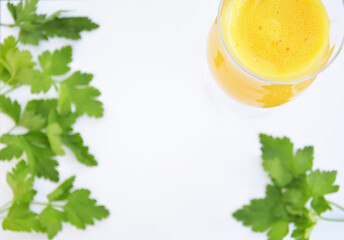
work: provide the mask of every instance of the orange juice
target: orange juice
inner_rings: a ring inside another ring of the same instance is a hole
[[[320,0],[223,0],[220,16],[211,29],[208,47],[208,58],[211,71],[214,77],[221,87],[230,95],[240,101],[247,104],[260,107],[271,107],[281,105],[296,96],[311,84],[314,78],[303,81],[297,81],[315,73],[326,64],[331,54],[329,47],[329,19],[325,8]]]

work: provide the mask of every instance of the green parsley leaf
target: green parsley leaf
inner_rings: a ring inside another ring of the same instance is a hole
[[[11,187],[14,196],[13,199],[14,202],[24,202],[28,203],[32,201],[36,193],[36,192],[33,188],[34,178],[30,173],[29,169],[24,161],[20,161],[13,170],[13,173],[7,173],[7,182],[10,187]]]
[[[41,130],[46,125],[46,121],[45,120],[42,116],[37,114],[33,111],[27,110],[25,110],[19,120],[18,125],[21,126],[25,127],[30,130],[35,131]]]
[[[73,176],[65,181],[55,190],[47,196],[50,202],[57,201],[62,201],[66,200],[69,196],[70,194],[70,190],[73,188],[73,184],[75,180],[75,176]]]
[[[58,11],[50,16],[44,15],[43,14],[39,15],[36,13],[38,0],[26,0],[25,2],[21,2],[16,5],[10,3],[9,2],[7,6],[15,22],[14,27],[20,27],[19,38],[20,42],[27,44],[38,45],[40,40],[46,40],[50,37],[62,37],[70,39],[81,39],[81,32],[86,31],[90,31],[95,29],[100,26],[92,22],[89,18],[85,17],[61,17],[59,16],[66,11]]]
[[[35,70],[30,73],[27,74],[27,78],[31,80],[29,80],[31,87],[31,93],[36,94],[43,92],[45,93],[49,91],[52,85],[53,86],[55,83],[55,81],[47,74],[42,73],[37,70]]]
[[[55,76],[59,76],[67,73],[70,69],[68,65],[72,60],[72,50],[71,46],[67,46],[57,50],[52,53],[48,51],[43,52],[39,57],[39,61],[42,68],[42,72],[37,71],[33,72],[35,74],[32,76],[31,92],[33,93],[48,92],[52,85],[55,85],[55,80],[52,78]]]
[[[40,223],[37,217],[37,214],[31,211],[28,203],[14,203],[11,207],[8,213],[8,214],[4,220],[2,225],[4,230],[18,231],[33,232],[31,231],[41,232],[42,228]]]
[[[11,99],[4,96],[0,95],[0,112],[1,112],[7,115],[16,123],[18,122],[21,111],[21,108],[18,102],[17,101],[13,101],[12,103]]]
[[[291,163],[290,161],[291,168],[296,175],[303,174],[312,169],[313,163],[313,155],[314,151],[313,147],[305,147],[304,149],[300,149],[296,151],[295,157],[291,159]]]
[[[52,158],[54,154],[51,149],[49,143],[47,136],[41,132],[30,132],[24,135],[10,135],[8,134],[4,135],[0,138],[0,142],[6,144],[8,148],[12,149],[12,155],[17,157],[18,156],[25,152],[28,160],[28,165],[30,169],[32,174],[49,179],[53,181],[58,181],[58,173],[55,167],[58,165],[57,161]]]
[[[277,185],[281,187],[285,186],[292,181],[293,177],[292,173],[288,168],[286,164],[279,159],[277,158],[273,158],[271,159],[267,159],[263,162],[264,170],[268,172],[271,179],[275,181]]]
[[[37,6],[38,0],[26,0],[25,2],[21,1],[16,5],[9,3],[7,5],[13,18],[17,24],[27,20],[32,20],[34,17],[36,9],[37,11]]]
[[[76,120],[80,115],[77,113],[70,112],[66,114],[57,114],[57,121],[62,129],[64,133],[68,133],[72,131],[73,131],[72,125],[76,122]]]
[[[292,181],[293,177],[293,173],[289,168],[289,163],[293,157],[293,145],[288,138],[273,138],[267,135],[261,134],[260,139],[262,146],[262,153],[263,163],[264,168],[268,173],[272,180],[276,182],[277,185],[281,187],[285,186]]]
[[[283,199],[286,206],[287,212],[293,215],[299,215],[303,213],[304,209],[306,203],[310,200],[311,196],[308,184],[307,185],[306,175],[302,175],[297,178],[293,179],[293,181],[286,187],[283,195]]]
[[[295,222],[296,229],[293,231],[292,236],[293,237],[298,240],[309,240],[311,234],[314,227],[317,223],[314,212],[313,211],[305,210],[305,213],[298,217],[296,221]]]
[[[49,114],[48,119],[48,124],[46,130],[47,136],[51,147],[53,151],[56,155],[65,155],[65,153],[62,146],[61,135],[63,132],[63,130],[57,121],[57,114],[58,116],[56,109],[52,109]]]
[[[56,109],[57,107],[57,101],[54,99],[49,99],[47,100],[32,100],[28,102],[24,111],[20,119],[19,124],[20,126],[24,126],[30,130],[35,131],[40,130],[47,127],[48,122],[48,118],[51,111]]]
[[[48,51],[43,52],[39,57],[39,61],[44,73],[48,74],[51,76],[57,76],[65,74],[70,70],[69,64],[72,60],[72,50],[71,46],[67,46],[60,49],[61,50],[56,50],[52,53]]]
[[[18,51],[19,49],[17,47],[17,42],[14,36],[10,36],[6,38],[2,44],[0,44],[0,58],[4,60],[5,59],[8,52],[13,51]],[[1,62],[1,67],[3,67],[3,65],[6,65],[6,62]]]
[[[49,206],[46,208],[40,213],[39,218],[40,223],[44,229],[48,234],[48,238],[51,239],[56,236],[58,232],[62,230],[62,223],[65,219],[65,217],[64,213],[51,207],[52,206]]]
[[[24,126],[30,130],[35,131],[48,127],[49,117],[52,112],[54,113],[54,122],[56,121],[62,128],[64,132],[68,132],[73,131],[71,127],[75,122],[79,115],[75,113],[70,112],[64,115],[59,114],[55,111],[57,111],[57,99],[49,99],[45,100],[35,100],[29,101],[20,119],[19,124],[20,126]]]
[[[264,161],[269,159],[273,159],[276,158],[285,163],[289,162],[293,157],[293,145],[289,139],[285,137],[283,138],[274,138],[270,136],[264,134],[260,134],[260,141],[262,145],[262,157]]]
[[[50,147],[48,139],[46,135],[40,132],[29,132],[21,137],[23,147],[28,159],[28,164],[33,173],[39,177],[43,177],[49,179],[53,181],[58,181],[58,173],[56,169],[58,165],[57,161],[52,158],[54,155]]]
[[[89,149],[88,147],[83,145],[83,140],[78,132],[75,134],[62,134],[61,139],[62,143],[66,146],[72,151],[79,162],[88,166],[96,166],[97,162],[92,154],[89,153]]]
[[[109,212],[104,206],[100,206],[96,205],[97,201],[89,198],[90,192],[84,189],[80,189],[82,190],[77,190],[70,194],[68,198],[68,202],[64,208],[65,213],[69,222],[76,227],[81,229],[85,229],[87,225],[94,225],[94,219],[100,220],[109,216]]]
[[[51,147],[53,151],[56,155],[64,155],[65,153],[62,147],[61,139],[62,129],[59,125],[59,124],[55,122],[50,124],[49,124],[46,129],[47,136]]]
[[[87,17],[57,17],[55,12],[55,17],[50,18],[50,20],[45,23],[43,27],[43,29],[48,37],[56,37],[54,36],[70,39],[77,40],[81,38],[81,35],[80,35],[82,31],[91,31],[96,29],[100,26],[99,25],[93,22]]]
[[[22,51],[17,48],[17,43],[14,37],[10,36],[5,40],[3,44],[0,44],[0,80],[11,86],[15,86],[18,84],[31,84],[31,79],[26,76],[32,75],[33,68],[35,64],[32,60],[32,56],[30,52],[26,50]]]
[[[288,218],[288,214],[286,208],[283,203],[283,195],[281,190],[279,187],[271,185],[267,185],[266,192],[266,200],[270,206],[271,207],[271,211],[273,215],[276,219],[286,219]]]
[[[89,84],[93,78],[93,74],[84,74],[80,72],[76,72],[61,83],[60,94],[58,101],[58,106],[60,113],[65,114],[71,111],[73,104],[75,107],[77,112],[81,114],[86,114],[91,117],[99,117],[103,116],[103,107],[101,102],[95,99],[100,95],[100,91],[93,87],[90,87]]]
[[[14,158],[20,158],[23,154],[23,150],[20,142],[16,136],[8,135],[10,134],[5,134],[0,137],[0,143],[7,145],[7,146],[0,151],[0,160],[11,160]]]
[[[318,220],[316,214],[322,219],[321,214],[331,209],[330,203],[325,199],[324,195],[339,191],[339,186],[334,185],[336,178],[337,171],[328,172],[326,171],[312,170],[313,162],[313,147],[306,147],[302,149],[298,149],[294,155],[293,145],[288,138],[274,138],[261,133],[260,138],[262,145],[263,168],[272,179],[273,185],[268,185],[265,199],[253,199],[250,204],[235,212],[233,216],[239,221],[243,222],[244,226],[250,226],[253,231],[263,232],[267,232],[269,240],[282,240],[288,235],[290,224],[294,224],[295,229],[292,233],[292,237],[296,240],[309,240],[312,231]]]
[[[312,207],[318,215],[320,215],[328,210],[332,210],[332,209],[328,201],[323,197],[317,197],[312,200],[311,205]]]
[[[283,196],[286,203],[288,212],[293,215],[302,214],[303,211],[306,203],[309,201],[310,197],[306,193],[301,190],[303,189],[295,188],[287,188]]]
[[[268,186],[266,191],[267,197],[264,199],[255,199],[251,201],[250,205],[247,205],[233,214],[233,215],[238,221],[242,221],[245,226],[251,226],[253,231],[258,232],[265,232],[273,226],[275,222],[279,220],[280,216],[276,216],[275,213],[276,206],[278,206],[281,200],[282,195],[279,189],[272,186]]]
[[[275,223],[276,219],[271,212],[271,209],[267,201],[263,199],[256,199],[251,201],[250,205],[247,205],[233,214],[234,218],[235,218],[239,221],[242,221],[245,226],[251,226],[253,231],[258,232],[264,232],[266,231]]]
[[[76,120],[80,115],[76,113],[68,112],[64,114],[63,115],[57,112],[57,109],[58,103],[56,99],[48,99],[46,100],[33,100],[28,103],[24,112],[33,112],[35,116],[39,116],[44,120],[44,124],[41,128],[45,128],[49,125],[48,124],[53,122],[57,122],[63,130],[63,132],[68,132],[73,131],[72,126],[76,121]],[[53,119],[49,120],[52,116],[53,114]],[[32,130],[34,129],[28,128]]]
[[[64,115],[57,113],[56,109],[57,107],[57,102],[54,98],[49,100],[33,100],[28,103],[23,114],[19,122],[19,125],[24,126],[31,130],[36,131],[45,128],[49,143],[55,155],[64,155],[62,144],[68,147],[75,155],[78,161],[89,166],[96,166],[97,163],[93,155],[90,154],[88,147],[84,145],[83,141],[79,133],[71,133],[72,129],[71,125],[74,124],[76,119],[79,115],[76,113],[69,112]]]
[[[289,224],[288,220],[280,220],[273,225],[271,229],[268,233],[269,240],[282,240],[289,232]]]
[[[334,184],[334,183],[336,179],[337,172],[335,171],[330,172],[317,170],[309,174],[307,179],[310,189],[311,192],[313,197],[320,197],[329,194],[337,192],[339,190],[339,186],[335,185]]]

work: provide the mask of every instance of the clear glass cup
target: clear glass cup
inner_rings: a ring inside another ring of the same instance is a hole
[[[221,0],[217,18],[211,29],[208,41],[208,47],[207,51],[209,68],[213,78],[217,84],[225,93],[241,103],[261,108],[267,108],[281,105],[295,98],[309,86],[319,74],[323,71],[336,59],[344,45],[344,0],[330,0],[322,1],[327,11],[330,21],[330,25],[329,48],[322,61],[316,69],[308,74],[297,79],[284,79],[281,81],[261,77],[251,72],[235,58],[223,40],[221,21],[223,5],[236,0]]]

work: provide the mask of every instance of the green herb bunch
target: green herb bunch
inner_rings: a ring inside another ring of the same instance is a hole
[[[335,203],[327,200],[324,196],[337,192],[340,186],[334,185],[337,173],[336,171],[327,171],[313,170],[313,155],[314,149],[310,146],[294,151],[293,143],[287,138],[274,138],[261,133],[260,138],[264,171],[268,173],[273,183],[266,187],[266,197],[262,199],[253,199],[250,204],[235,212],[233,215],[237,220],[242,222],[246,226],[250,226],[253,232],[267,232],[268,240],[282,240],[287,236],[290,230],[290,226],[293,226],[292,237],[297,240],[309,240],[312,230],[319,220],[336,221],[344,221],[340,219],[330,219],[322,216],[326,211],[332,210],[332,206],[344,211],[344,208]]]
[[[20,1],[17,5],[8,2],[7,6],[14,20],[14,24],[0,24],[8,27],[19,28],[18,38],[11,36],[5,39],[0,46],[0,113],[9,116],[13,122],[13,127],[0,137],[0,161],[18,161],[12,172],[8,172],[6,180],[13,193],[12,200],[0,207],[0,216],[4,230],[46,233],[50,240],[62,229],[62,223],[69,223],[80,229],[85,229],[87,225],[93,225],[95,220],[100,220],[109,216],[109,211],[103,206],[97,205],[97,201],[90,198],[90,191],[85,189],[73,189],[75,175],[64,181],[48,194],[46,202],[35,202],[35,196],[37,192],[34,188],[35,179],[42,178],[58,183],[59,177],[57,156],[64,156],[66,147],[74,153],[76,160],[87,166],[96,166],[97,162],[83,142],[81,135],[73,130],[73,126],[79,117],[85,115],[98,118],[103,116],[103,105],[98,99],[100,91],[90,85],[93,75],[78,71],[72,72],[69,66],[72,60],[72,46],[67,46],[52,52],[48,51],[41,53],[35,62],[29,50],[21,50],[20,44],[38,45],[42,40],[47,40],[52,37],[61,37],[69,39],[80,39],[82,31],[90,31],[99,27],[87,17],[63,17],[66,11],[59,11],[49,16],[36,13],[38,0]],[[56,98],[45,98],[28,101],[25,106],[20,105],[15,99],[10,98],[8,94],[23,86],[28,86],[32,94],[42,94],[55,90]],[[33,204],[41,206],[41,211],[35,213],[32,209]],[[26,129],[24,133],[16,134],[18,127]]]

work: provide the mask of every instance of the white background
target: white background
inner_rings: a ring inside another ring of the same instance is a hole
[[[95,77],[93,84],[102,91],[101,99],[105,105],[105,117],[99,120],[82,118],[76,126],[99,161],[99,167],[88,168],[78,164],[71,155],[60,160],[61,179],[77,174],[76,187],[92,189],[92,196],[111,210],[111,216],[82,232],[66,224],[63,231],[55,238],[60,240],[79,239],[150,240],[264,240],[266,235],[253,233],[230,217],[233,212],[251,199],[263,196],[268,179],[261,166],[258,134],[262,132],[280,136],[288,135],[298,147],[315,145],[315,166],[325,170],[338,169],[338,184],[344,186],[344,54],[324,73],[316,81],[303,95],[294,101],[258,117],[244,117],[222,107],[211,99],[203,83],[204,79],[206,38],[217,11],[218,0],[125,0],[93,1],[41,1],[39,11],[50,12],[61,9],[74,9],[73,14],[90,16],[102,26],[98,31],[84,34],[81,42],[58,40],[42,45],[41,50],[58,47],[72,43],[75,47],[73,69],[94,73]],[[344,224],[322,222],[316,225],[311,240],[344,240]],[[0,162],[0,205],[11,199],[11,192],[5,182],[5,174],[13,164]],[[39,234],[16,233],[0,230],[0,239],[11,240],[39,240],[47,238]],[[40,179],[35,184],[40,193],[36,199],[43,201],[45,195],[55,186]],[[28,99],[28,90],[24,89],[11,94],[23,103]],[[0,132],[5,132],[10,126],[10,122],[1,114],[0,123]],[[344,204],[344,188],[339,193],[329,196],[331,200]],[[1,21],[7,23],[11,20],[2,1]],[[335,212],[328,217],[343,218],[343,213]],[[12,32],[2,28],[3,37]]]

